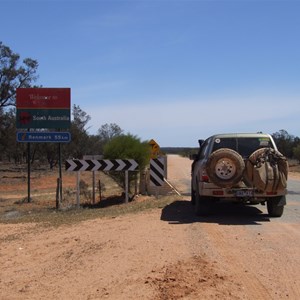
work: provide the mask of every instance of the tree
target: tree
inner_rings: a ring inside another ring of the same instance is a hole
[[[293,155],[293,149],[292,151],[293,146],[294,136],[290,135],[289,135],[287,131],[282,129],[278,132],[272,134],[274,140],[277,146],[279,151],[287,157],[291,158]]]
[[[13,110],[10,110],[4,113],[2,109],[0,109],[0,160],[8,159],[10,161],[11,157],[15,151],[16,145],[15,139],[16,133],[15,135],[16,130],[15,125],[15,118]]]
[[[87,132],[87,128],[86,127],[91,118],[88,114],[81,109],[79,105],[74,104],[72,112],[73,118],[70,129],[71,137],[71,141],[65,148],[66,157],[83,158],[81,157],[89,152],[89,136]]]
[[[132,159],[136,160],[139,165],[139,170],[142,171],[148,163],[150,159],[150,148],[147,142],[143,142],[136,136],[129,134],[117,136],[112,139],[105,145],[104,150],[104,157],[108,159]],[[117,175],[117,177],[122,185],[124,182],[124,177],[122,173]],[[129,181],[131,181],[135,178],[136,174],[129,176]]]
[[[137,161],[141,170],[146,166],[149,161],[150,157],[150,148],[147,142],[143,142],[136,136],[129,134],[121,135],[114,138],[105,145],[104,150],[104,157],[108,159],[133,159]]]
[[[72,116],[73,114],[73,119],[72,123],[79,131],[86,132],[88,128],[85,128],[87,124],[91,119],[91,118],[86,112],[81,109],[79,105],[74,104],[73,107]]]
[[[37,77],[36,73],[38,66],[38,62],[30,58],[25,58],[22,64],[19,63],[20,56],[12,51],[8,46],[5,46],[0,40],[0,108],[3,107],[15,106],[16,92],[17,88],[31,87],[32,82],[36,81]]]
[[[98,129],[98,135],[101,141],[105,144],[113,138],[122,134],[123,134],[123,130],[120,127],[120,126],[115,123],[113,123],[107,124],[107,123],[103,125]]]
[[[293,148],[293,157],[299,161],[300,163],[300,144],[298,145],[297,146]]]
[[[111,123],[109,124],[107,123],[103,125],[98,129],[98,136],[97,134],[98,140],[98,142],[100,147],[99,151],[103,153],[104,147],[108,142],[114,138],[123,134],[123,130],[120,127],[120,126],[115,123]]]

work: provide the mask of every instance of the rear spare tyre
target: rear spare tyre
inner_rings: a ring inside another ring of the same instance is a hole
[[[243,159],[237,152],[231,149],[227,148],[222,148],[213,152],[209,157],[207,164],[206,171],[211,181],[220,187],[231,187],[239,182],[242,178],[245,166]]]

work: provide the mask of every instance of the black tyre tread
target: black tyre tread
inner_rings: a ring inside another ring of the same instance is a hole
[[[195,212],[197,216],[207,216],[211,214],[211,204],[209,198],[210,197],[202,196],[198,196],[198,200],[196,194],[195,207]]]
[[[270,217],[281,217],[282,215],[284,210],[284,206],[270,206],[269,202],[267,202],[267,207],[268,213]]]
[[[211,208],[210,197],[204,196],[200,196],[199,194],[199,190],[198,186],[196,186],[195,197],[195,214],[198,216],[206,216],[210,214],[211,212]]]

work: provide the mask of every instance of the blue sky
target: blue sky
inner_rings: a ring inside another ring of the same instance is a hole
[[[1,14],[0,40],[23,58],[28,57],[39,60],[38,83],[46,87],[71,87],[72,103],[78,105],[91,116],[89,132],[94,135],[104,123],[117,123],[125,132],[129,132],[145,140],[155,139],[161,146],[197,146],[197,140],[216,133],[233,132],[262,132],[273,133],[283,129],[296,136],[300,136],[300,0],[164,0],[99,1],[93,0],[19,0],[0,0]]]

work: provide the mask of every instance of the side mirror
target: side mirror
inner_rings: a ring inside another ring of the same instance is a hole
[[[200,148],[204,142],[204,140],[203,139],[199,139],[198,141],[199,145]]]

